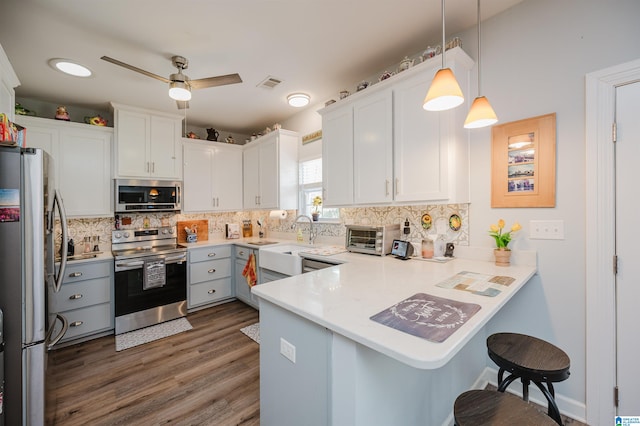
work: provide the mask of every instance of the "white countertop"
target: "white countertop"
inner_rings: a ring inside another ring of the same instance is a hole
[[[525,259],[523,266],[497,267],[490,259],[487,249],[480,249],[482,254],[478,255],[467,249],[467,257],[476,260],[457,258],[444,264],[414,259],[403,261],[391,256],[383,257],[351,253],[342,253],[327,257],[334,261],[346,262],[336,266],[259,285],[252,288],[254,294],[265,300],[401,362],[419,369],[436,369],[447,363],[536,272],[534,252],[527,252],[519,259]],[[422,293],[463,302],[479,304],[482,308],[442,343],[434,343],[373,321],[368,318],[417,293]],[[476,295],[465,291],[436,287],[438,283],[463,271],[492,275],[511,276],[516,280],[495,297]]]

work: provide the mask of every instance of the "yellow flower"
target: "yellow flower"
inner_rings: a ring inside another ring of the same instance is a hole
[[[515,222],[513,226],[511,228],[511,232],[515,232],[521,230],[522,228],[522,226],[517,222]]]
[[[493,224],[490,227],[491,232],[497,232],[499,231],[499,227],[497,225]]]
[[[503,219],[499,219],[498,223],[498,227],[501,229],[503,229],[505,226],[505,221]]]
[[[508,245],[512,237],[512,233],[516,232],[522,229],[522,226],[516,221],[508,232],[503,232],[505,225],[505,221],[502,219],[500,219],[497,225],[493,224],[490,227],[489,235],[495,239],[497,248],[504,249],[508,250]]]

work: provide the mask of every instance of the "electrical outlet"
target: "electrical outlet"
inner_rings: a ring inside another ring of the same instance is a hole
[[[282,355],[293,363],[295,364],[296,362],[296,347],[292,344],[283,338],[281,338],[280,341],[280,351],[281,355]]]
[[[564,240],[564,220],[531,220],[529,225],[530,227],[530,233],[529,237],[532,239],[541,239]]]

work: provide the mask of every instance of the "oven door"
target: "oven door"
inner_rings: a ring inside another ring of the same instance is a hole
[[[186,300],[186,287],[187,271],[186,252],[176,254],[119,260],[115,260],[115,316],[117,317]],[[145,262],[160,260],[164,260],[165,274],[164,285],[157,284],[145,287]]]

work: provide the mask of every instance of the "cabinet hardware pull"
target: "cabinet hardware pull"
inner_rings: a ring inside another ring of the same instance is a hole
[[[83,275],[82,272],[72,272],[74,273],[70,273],[69,276],[70,278],[79,277]]]
[[[208,272],[209,273],[215,273],[216,271],[216,270],[212,268],[213,269],[209,269]]]
[[[80,299],[84,296],[81,294],[74,294],[69,297],[70,300],[75,300]]]
[[[213,294],[217,291],[214,289],[212,289],[208,291],[208,294]]]
[[[73,327],[77,327],[82,325],[83,323],[83,321],[76,321],[69,324],[69,325]]]
[[[242,256],[246,253],[243,251],[239,251],[238,254]]]
[[[209,257],[215,257],[216,255],[216,254],[214,251],[213,253],[209,253],[208,256]]]
[[[155,173],[155,162],[150,163],[152,164],[152,173]]]

